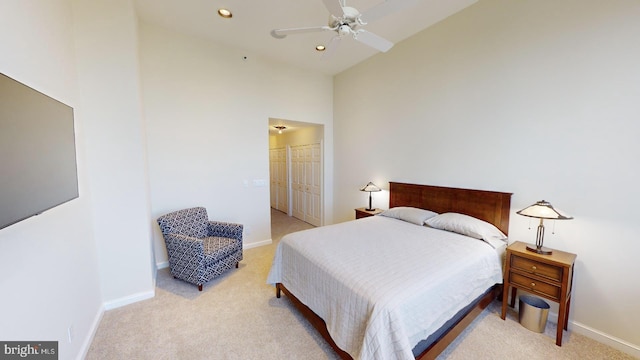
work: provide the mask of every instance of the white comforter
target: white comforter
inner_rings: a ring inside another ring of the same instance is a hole
[[[282,238],[277,248],[267,283],[274,284],[280,282],[315,313],[325,320],[329,332],[338,346],[356,359],[414,359],[412,348],[444,324],[448,319],[494,284],[502,282],[502,272],[498,254],[493,248],[483,241],[452,233],[381,216],[367,218],[290,234]]]

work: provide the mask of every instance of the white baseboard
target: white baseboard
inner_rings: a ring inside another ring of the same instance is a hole
[[[78,354],[78,360],[84,359],[86,357],[94,338],[100,323],[106,310],[110,310],[143,300],[151,298],[155,296],[155,286],[153,291],[144,292],[136,294],[112,301],[103,303],[98,310],[90,327],[88,334],[83,343]]]
[[[103,304],[98,310],[89,330],[89,334],[85,339],[80,349],[78,356],[78,360],[85,358],[87,354],[103,316],[105,311],[117,308],[154,297],[155,296],[155,283],[156,279],[154,276],[154,284],[153,288],[154,290],[135,294],[115,300],[104,302]],[[272,239],[268,239],[263,241],[247,244],[242,248],[246,249],[269,245],[272,244]],[[157,269],[167,268],[169,265],[168,261],[156,263]]]
[[[272,239],[266,239],[266,240],[244,244],[243,249],[248,249],[257,247],[264,246],[272,244]]]
[[[575,332],[616,349],[626,353],[636,358],[640,358],[640,346],[629,343],[623,340],[602,332],[580,323],[572,321],[569,321],[570,329]]]
[[[623,340],[602,332],[580,323],[570,320],[568,326],[569,330],[581,335],[585,336],[598,342],[606,345],[635,357],[640,358],[640,346],[629,343]],[[548,321],[557,325],[558,314],[554,312],[549,312]]]
[[[272,244],[272,239],[263,240],[263,241],[248,243],[250,244],[243,244],[243,249],[248,249]],[[158,270],[160,269],[167,268],[169,265],[168,261],[164,261],[162,262],[158,262],[157,261],[156,266]]]
[[[95,336],[96,332],[103,317],[105,309],[104,310],[104,305],[99,308],[89,329],[88,335],[85,339],[80,349],[77,359],[80,360],[85,359]]]
[[[137,302],[155,297],[155,288],[151,289],[153,290],[135,294],[118,299],[110,301],[104,302],[104,309],[109,310],[117,308]]]

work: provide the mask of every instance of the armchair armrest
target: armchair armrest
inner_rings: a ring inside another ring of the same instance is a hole
[[[243,238],[243,225],[239,224],[223,222],[215,221],[208,221],[208,228],[209,236],[213,236],[226,237],[236,239],[242,242]]]

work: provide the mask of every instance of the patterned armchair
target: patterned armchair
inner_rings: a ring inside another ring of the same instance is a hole
[[[223,222],[209,221],[206,209],[201,206],[177,211],[160,216],[157,220],[165,240],[171,274],[176,278],[198,285],[198,290],[202,291],[203,284],[223,273],[234,266],[238,269],[238,264],[243,258],[243,225]]]

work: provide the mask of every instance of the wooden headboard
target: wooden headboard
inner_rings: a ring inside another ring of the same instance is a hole
[[[390,182],[390,189],[389,208],[401,206],[407,206],[430,210],[438,213],[453,212],[465,214],[488,222],[493,224],[504,233],[508,235],[511,193],[443,187],[435,186]]]

